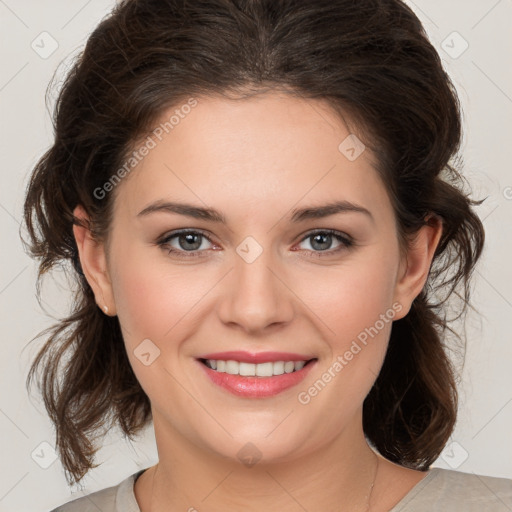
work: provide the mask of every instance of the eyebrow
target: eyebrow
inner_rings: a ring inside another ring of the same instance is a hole
[[[191,204],[159,200],[149,205],[136,215],[142,217],[155,212],[164,212],[173,213],[198,219],[218,223],[227,224],[226,217],[215,209],[199,207]],[[298,223],[310,219],[318,219],[341,213],[361,213],[367,216],[373,221],[375,220],[371,212],[367,209],[361,206],[345,200],[341,200],[319,206],[311,206],[299,209],[292,209],[291,222]]]

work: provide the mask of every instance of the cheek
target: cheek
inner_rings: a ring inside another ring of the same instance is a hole
[[[156,265],[148,262],[134,250],[129,257],[118,258],[112,282],[116,307],[126,349],[131,365],[139,383],[152,401],[162,399],[162,389],[171,390],[173,385],[173,380],[165,370],[168,366],[169,360],[174,360],[180,345],[179,338],[187,336],[183,330],[186,326],[187,313],[197,300],[190,288],[183,285],[188,282],[184,273],[165,265]]]
[[[198,267],[167,262],[159,255],[148,257],[148,249],[135,249],[127,256],[118,258],[112,282],[117,313],[127,349],[132,350],[145,339],[150,339],[164,352],[168,354],[175,353],[180,349],[181,341],[187,339],[202,317],[201,312],[208,301],[204,300],[220,277],[214,270],[204,268],[201,272]]]
[[[168,333],[185,313],[189,301],[186,297],[192,295],[193,286],[184,286],[183,272],[180,276],[180,270],[162,264],[156,265],[147,260],[148,256],[136,251],[127,251],[131,255],[117,258],[112,283],[118,317],[124,333],[127,344],[135,344],[146,338],[159,340]],[[191,280],[187,283],[193,284]]]
[[[361,333],[375,324],[384,314],[391,319],[396,313],[392,306],[395,278],[395,268],[391,257],[387,261],[382,258],[370,258],[367,265],[363,261],[340,268],[331,268],[327,274],[325,269],[300,278],[300,289],[298,293],[317,315],[330,331],[329,336],[340,349]],[[379,321],[378,326],[382,330],[386,331]]]
[[[320,322],[325,328],[328,354],[318,371],[318,378],[311,387],[301,389],[302,394],[298,398],[301,404],[310,404],[319,411],[329,411],[321,428],[324,436],[330,436],[339,428],[339,424],[347,420],[363,402],[377,378],[386,354],[393,321],[400,308],[393,305],[393,265],[391,260],[381,262],[383,267],[362,265],[348,267],[346,272],[339,271],[333,272],[332,279],[324,279],[323,294],[310,294],[311,310],[319,312]]]

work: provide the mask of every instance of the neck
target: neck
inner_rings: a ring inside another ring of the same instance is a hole
[[[155,416],[155,432],[159,454],[159,463],[149,471],[144,484],[145,490],[136,487],[136,495],[143,512],[211,510],[245,510],[249,512],[259,512],[265,510],[351,510],[359,512],[367,512],[370,492],[375,479],[378,458],[364,439],[360,415],[331,442],[312,449],[309,454],[285,462],[259,463],[249,466],[237,460],[222,457],[215,453],[201,448],[165,425]]]

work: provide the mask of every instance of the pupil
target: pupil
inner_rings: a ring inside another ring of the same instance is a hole
[[[187,248],[193,250],[194,250],[200,247],[200,242],[194,242],[194,239],[197,239],[202,236],[198,234],[187,233],[189,234],[181,235],[180,238],[180,244],[183,248]],[[184,247],[181,243],[184,239],[186,245],[187,244],[191,244],[195,246],[193,247]]]
[[[312,245],[315,249],[315,244],[318,239],[324,240],[322,241],[319,242],[320,247],[316,247],[318,249],[327,249],[330,244],[330,240],[331,236],[330,234],[317,234],[313,236],[313,241]]]

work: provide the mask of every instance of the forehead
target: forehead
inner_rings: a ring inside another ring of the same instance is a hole
[[[128,178],[123,180],[116,192],[123,200],[116,202],[116,209],[123,208],[133,217],[150,202],[159,199],[177,199],[206,204],[222,210],[244,206],[244,212],[258,213],[263,208],[271,208],[275,216],[302,201],[308,204],[321,201],[346,199],[351,201],[388,207],[385,190],[376,172],[374,156],[358,139],[325,101],[300,98],[283,93],[265,93],[245,99],[229,99],[218,97],[197,97],[195,106],[181,109],[179,104],[163,112],[146,142],[151,147],[134,167]]]

